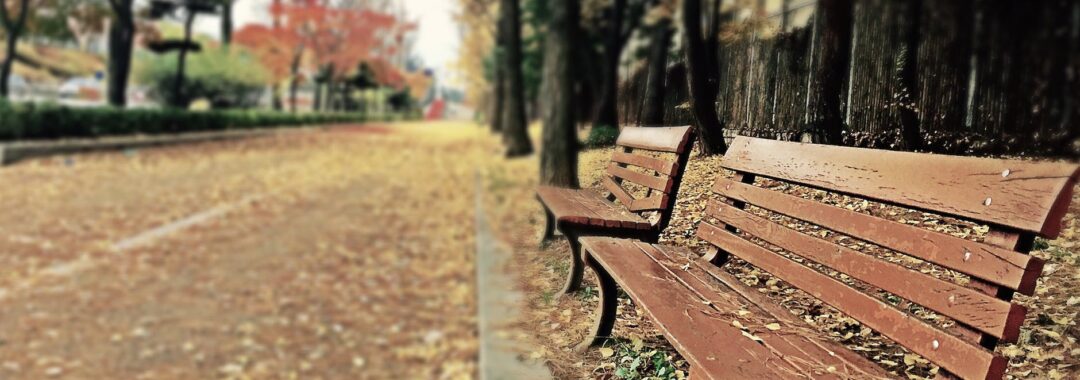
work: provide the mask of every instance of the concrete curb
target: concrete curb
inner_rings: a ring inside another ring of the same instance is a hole
[[[309,131],[324,128],[320,126],[305,127],[271,128],[182,133],[178,134],[144,135],[109,137],[93,139],[40,140],[0,144],[0,166],[8,165],[25,159],[61,155],[151,147],[208,142],[255,137],[281,133],[292,133]]]

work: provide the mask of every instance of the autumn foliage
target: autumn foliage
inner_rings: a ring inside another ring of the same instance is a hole
[[[285,2],[279,0],[271,4],[269,10],[272,17],[271,25],[250,25],[236,32],[234,36],[235,42],[252,50],[278,82],[291,78],[303,79],[321,73],[327,74],[329,80],[340,81],[356,74],[363,63],[374,69],[378,84],[397,87],[403,84],[403,75],[399,66],[393,64],[394,59],[400,52],[407,35],[416,29],[415,23],[404,21],[387,11],[362,7],[341,7],[329,6],[318,0],[301,0]]]

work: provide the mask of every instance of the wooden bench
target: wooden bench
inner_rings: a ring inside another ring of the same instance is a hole
[[[624,127],[616,142],[617,148],[602,180],[603,189],[573,189],[543,186],[537,188],[537,197],[545,209],[546,221],[542,241],[550,239],[556,229],[569,239],[571,250],[571,267],[562,293],[575,292],[580,286],[585,264],[581,262],[579,238],[586,236],[605,236],[629,238],[655,242],[670,220],[679,186],[692,148],[693,130],[688,127]],[[643,196],[635,197],[631,183],[638,187],[638,193],[644,192]],[[665,154],[674,158],[663,158]]]
[[[738,137],[721,165],[737,173],[733,180],[721,176],[712,187],[725,201],[712,200],[696,233],[710,248],[700,257],[687,249],[624,239],[590,237],[581,239],[586,263],[599,275],[601,299],[598,319],[583,348],[610,334],[616,310],[616,285],[622,287],[690,364],[692,377],[698,379],[769,378],[879,378],[892,376],[873,362],[835,342],[755,288],[746,285],[721,267],[734,256],[819,300],[940,367],[942,371],[963,379],[1001,379],[1008,360],[993,351],[998,344],[1017,342],[1027,309],[1011,300],[1014,293],[1032,295],[1044,261],[1028,255],[1036,237],[1057,238],[1080,172],[1077,165],[919,154],[793,143]],[[990,227],[984,241],[978,242],[845,208],[793,195],[754,184],[778,181],[922,212],[932,213]],[[965,275],[971,280],[934,276],[917,270],[931,265]],[[839,236],[878,247],[869,254],[837,244]],[[788,227],[780,216],[822,227],[810,234]],[[936,324],[908,312],[916,306],[936,314]],[[890,253],[905,260],[883,260]]]

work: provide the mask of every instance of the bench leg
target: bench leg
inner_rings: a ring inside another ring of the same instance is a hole
[[[554,237],[555,227],[556,222],[553,213],[545,208],[545,228],[539,244],[542,249],[548,241]]]
[[[599,284],[599,293],[600,299],[597,308],[597,318],[593,326],[582,342],[576,348],[577,351],[583,351],[591,347],[599,345],[610,337],[616,317],[616,311],[618,303],[618,291],[616,282],[606,270],[597,262],[586,255],[585,260],[589,266],[597,276]]]
[[[570,266],[566,281],[560,294],[568,294],[576,292],[580,290],[584,271],[584,263],[581,257],[581,245],[576,235],[567,235],[570,248]]]

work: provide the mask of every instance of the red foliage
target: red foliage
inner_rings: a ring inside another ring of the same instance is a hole
[[[295,59],[304,58],[306,71],[317,71],[324,68],[331,69],[330,74],[336,79],[341,79],[355,72],[361,63],[367,62],[373,67],[378,66],[376,80],[387,85],[399,85],[403,82],[399,69],[388,64],[389,58],[398,52],[407,34],[417,29],[415,23],[402,22],[391,14],[375,10],[362,8],[344,8],[328,6],[321,0],[296,0],[289,2],[277,0],[268,7],[273,21],[271,25],[252,25],[237,31],[233,38],[237,43],[251,48],[277,79],[282,80],[291,75],[291,66]]]

